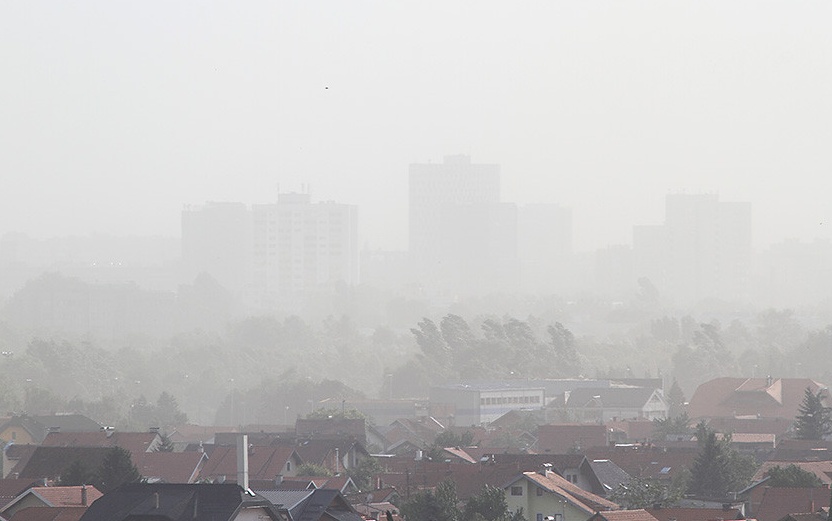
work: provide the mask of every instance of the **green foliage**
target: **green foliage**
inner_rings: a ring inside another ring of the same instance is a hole
[[[360,460],[358,464],[348,470],[348,474],[356,484],[360,490],[373,490],[373,477],[383,470],[377,459],[373,457],[369,457]]]
[[[59,481],[60,486],[78,486],[93,483],[95,478],[95,473],[81,460],[75,460],[71,465],[62,472],[58,481]]]
[[[769,469],[765,474],[770,478],[766,483],[767,486],[776,487],[802,488],[822,487],[822,480],[814,474],[805,470],[794,464],[791,464],[785,467],[775,466]]]
[[[716,498],[722,498],[732,491],[737,491],[745,487],[754,473],[757,466],[752,456],[740,454],[730,446],[731,436],[726,435],[719,439],[716,433],[708,427],[701,421],[697,426],[697,435],[700,451],[692,465],[690,482],[688,486],[688,492],[701,497]]]
[[[674,484],[650,478],[634,478],[618,487],[610,494],[609,499],[627,509],[633,509],[650,508],[654,505],[670,506],[682,497],[684,490]]]
[[[95,482],[95,486],[102,492],[106,493],[124,484],[139,482],[142,478],[138,470],[132,462],[130,454],[127,450],[120,447],[115,447],[108,451],[96,473]]]
[[[679,416],[674,418],[657,418],[653,420],[654,430],[654,437],[661,440],[665,439],[669,436],[678,435],[687,435],[692,433],[692,430],[690,426],[690,419],[686,413],[684,413]]]
[[[470,497],[463,510],[462,521],[473,521],[477,520],[492,521],[509,521],[514,519],[509,512],[504,490],[486,484],[477,494]]]
[[[832,409],[823,405],[823,391],[814,394],[809,387],[804,392],[804,398],[799,408],[799,412],[795,422],[795,434],[798,439],[811,440],[819,440],[827,435],[832,434]]]
[[[323,476],[332,476],[333,474],[329,469],[321,465],[312,463],[305,463],[297,467],[297,475],[300,476],[318,477]]]
[[[685,404],[686,400],[683,392],[676,379],[674,377],[671,387],[668,392],[667,397],[669,408],[669,415],[671,418],[675,418],[685,413]]]
[[[437,435],[432,444],[424,448],[425,453],[425,457],[431,460],[440,460],[443,456],[443,449],[449,447],[466,447],[474,444],[473,433],[467,430],[461,434],[457,434],[450,430],[445,430]]]
[[[400,511],[407,521],[460,521],[460,515],[455,484],[450,480],[446,480],[439,483],[435,492],[428,490],[422,490],[413,495],[402,504]]]

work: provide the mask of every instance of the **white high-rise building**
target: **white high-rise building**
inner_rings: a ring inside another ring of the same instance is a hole
[[[333,288],[337,284],[354,285],[358,283],[359,271],[359,261],[357,227],[357,206],[332,202],[311,203],[311,195],[303,193],[279,194],[277,203],[256,205],[252,207],[253,221],[253,274],[254,292],[273,302],[296,297],[307,292]]]

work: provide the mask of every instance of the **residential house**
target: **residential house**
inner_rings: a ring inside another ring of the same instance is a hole
[[[248,458],[249,480],[274,481],[280,477],[296,476],[298,467],[305,462],[292,446],[264,446],[250,445]],[[229,482],[236,482],[238,469],[237,452],[236,447],[223,446],[215,447],[208,457],[200,472],[200,479],[218,483]]]
[[[669,481],[680,472],[690,468],[699,452],[698,448],[675,449],[636,445],[632,446],[625,446],[611,447],[604,449],[589,449],[585,453],[588,460],[610,460],[630,476],[641,478],[650,478]]]
[[[549,425],[539,425],[537,432],[537,438],[536,451],[542,453],[564,454],[571,453],[581,453],[586,449],[594,447],[605,447],[609,445],[609,431],[605,425],[597,424],[553,424]]]
[[[766,461],[761,464],[752,478],[752,482],[762,482],[772,468],[777,467],[784,468],[793,465],[816,476],[822,485],[827,486],[832,486],[832,461],[818,461],[806,462],[798,461],[794,462],[772,461]]]
[[[131,521],[140,519],[174,521],[210,520],[215,521],[252,521],[256,520],[289,521],[288,516],[280,511],[266,499],[258,495],[249,494],[236,484],[157,484],[137,483],[122,486],[104,495],[90,506],[80,521]]]
[[[807,388],[814,393],[821,392],[823,404],[828,406],[832,403],[828,389],[823,385],[811,379],[805,378],[744,378],[722,377],[701,384],[696,390],[690,400],[687,411],[692,420],[715,418],[736,418],[740,417],[777,418],[792,421],[797,416]]]
[[[18,511],[7,520],[9,521],[79,521],[88,508],[85,507],[28,507]]]
[[[102,447],[52,447],[36,446],[27,460],[21,459],[12,471],[17,477],[29,479],[43,479],[53,482],[59,481],[62,474],[76,461],[80,461],[89,469],[97,469],[112,448]]]
[[[286,512],[289,519],[307,521],[333,520],[342,521],[363,521],[361,517],[339,491],[334,489],[313,489],[311,490],[268,490],[258,491],[257,494],[265,498],[282,511]]]
[[[371,456],[361,443],[353,439],[342,438],[340,439],[310,439],[299,441],[296,447],[297,453],[304,462],[323,466],[336,474],[346,471],[357,466],[363,460]]]
[[[770,461],[792,462],[801,461],[832,461],[832,441],[820,440],[806,440],[784,439],[779,441],[776,448],[773,453],[769,458]]]
[[[49,432],[99,432],[102,426],[88,417],[78,414],[57,414],[55,415],[25,415],[13,416],[0,427],[0,440],[19,444],[40,444],[45,438]]]
[[[151,431],[145,432],[122,432],[110,430],[99,430],[92,432],[66,432],[60,431],[48,433],[41,444],[42,446],[59,447],[121,447],[133,454],[152,452],[161,444],[161,437],[158,432]]]
[[[538,472],[525,472],[516,476],[502,487],[506,492],[506,500],[510,511],[517,512],[521,509],[527,519],[537,521],[551,520],[564,521],[585,521],[597,512],[620,509],[618,505],[606,499],[586,491],[550,470],[544,469]]]
[[[9,503],[27,490],[35,486],[42,485],[42,481],[23,479],[14,479],[9,478],[5,479],[0,479],[0,512]]]
[[[649,420],[666,418],[669,410],[669,406],[661,390],[649,387],[607,387],[605,388],[579,388],[571,392],[566,402],[566,409],[572,417],[576,418],[581,422],[595,422],[603,424],[612,420],[627,419],[645,419]]]
[[[828,486],[823,487],[803,488],[771,487],[759,487],[751,492],[748,505],[750,511],[745,513],[761,521],[778,521],[787,515],[795,513],[809,513],[816,512],[822,508],[830,505],[830,490]]]
[[[199,479],[202,469],[209,459],[205,453],[193,451],[194,452],[156,452],[134,453],[131,457],[134,464],[144,480],[150,483],[194,483]]]
[[[83,486],[33,487],[27,490],[3,507],[0,513],[5,519],[9,519],[17,512],[26,508],[41,507],[75,507],[86,508],[103,495],[99,490],[92,486]]]

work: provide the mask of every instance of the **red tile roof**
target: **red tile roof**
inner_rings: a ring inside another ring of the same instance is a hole
[[[285,473],[286,464],[296,452],[293,447],[285,446],[268,447],[264,446],[253,446],[249,452],[249,477],[253,480],[274,480],[277,475]],[[200,478],[215,479],[221,476],[230,481],[236,481],[237,471],[237,462],[236,447],[221,446],[214,449],[200,472]]]
[[[814,393],[819,391],[825,387],[814,380],[803,378],[789,378],[770,380],[763,378],[743,378],[723,377],[701,384],[695,392],[690,401],[687,412],[692,419],[724,417],[730,418],[744,416],[749,417],[795,419],[804,396],[805,389],[810,388]],[[825,391],[828,400],[828,391]]]
[[[644,509],[635,509],[633,510],[622,510],[602,511],[597,513],[588,520],[590,521],[657,521],[657,519]]]
[[[41,445],[46,446],[77,447],[121,447],[132,453],[146,452],[152,449],[160,435],[154,432],[112,432],[98,431],[96,432],[52,432],[48,434]]]
[[[537,434],[538,438],[537,447],[537,452],[549,452],[555,454],[565,454],[577,450],[583,450],[595,447],[604,447],[608,446],[607,427],[603,425],[591,424],[557,424],[553,425],[540,425]]]
[[[27,490],[39,484],[42,484],[42,480],[20,479],[14,479],[9,478],[5,479],[0,479],[0,511],[10,502]]]
[[[690,508],[670,507],[672,508],[646,509],[651,515],[660,521],[707,521],[734,520],[743,519],[742,513],[738,509],[734,508],[723,509],[717,508]]]
[[[165,483],[193,483],[198,479],[201,469],[207,457],[204,453],[198,452],[151,452],[145,453],[133,454],[132,459],[140,474],[151,481],[161,481]]]
[[[638,446],[634,447],[616,447],[604,449],[592,449],[585,451],[586,457],[591,460],[608,459],[617,465],[631,476],[635,477],[665,479],[669,479],[682,469],[690,468],[699,452],[698,448],[687,448],[681,449],[669,448],[665,449],[646,446]]]
[[[82,486],[57,486],[55,487],[33,487],[24,492],[8,505],[7,507],[18,502],[31,494],[41,499],[47,506],[60,507],[83,506],[82,497]],[[100,491],[93,486],[87,484],[86,489],[86,504],[87,506],[103,495]]]
[[[616,510],[620,507],[615,503],[585,490],[570,482],[564,478],[553,472],[547,472],[545,476],[537,472],[524,472],[523,476],[537,485],[563,497],[579,508],[590,514],[603,510]]]
[[[760,521],[777,521],[789,514],[796,513],[808,513],[818,511],[821,507],[830,505],[830,491],[828,487],[805,488],[765,487],[762,492],[762,498],[758,506],[751,513]]]

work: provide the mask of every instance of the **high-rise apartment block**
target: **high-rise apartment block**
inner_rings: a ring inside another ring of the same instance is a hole
[[[517,207],[513,204],[500,202],[500,167],[493,164],[473,164],[468,156],[447,156],[442,164],[414,164],[410,166],[409,187],[410,206],[409,211],[410,253],[416,279],[428,290],[454,296],[461,294],[474,294],[515,287],[517,274]]]
[[[737,202],[721,202],[716,194],[671,194],[666,197],[665,224],[634,227],[634,262],[637,278],[646,277],[661,291],[680,301],[695,301],[710,297],[726,299],[746,299],[748,295],[752,252],[751,243],[751,203]]]
[[[250,209],[242,203],[209,203],[204,206],[185,208],[182,217],[183,260],[191,273],[207,272],[228,289],[245,296],[258,306],[268,308],[283,307],[288,302],[296,302],[306,293],[330,290],[339,284],[354,285],[358,283],[359,269],[357,217],[357,206],[328,201],[313,203],[308,193],[280,193],[276,203],[253,205]]]

